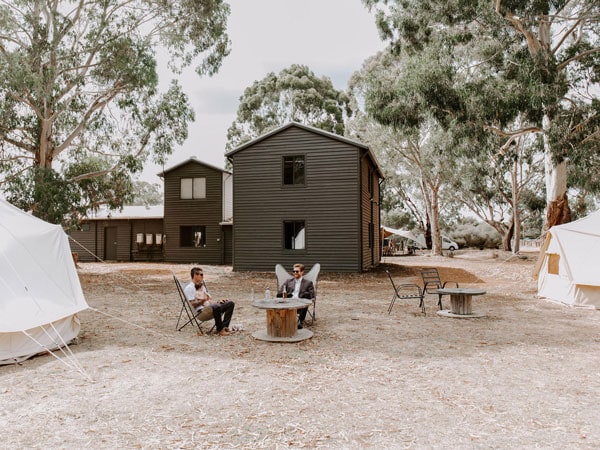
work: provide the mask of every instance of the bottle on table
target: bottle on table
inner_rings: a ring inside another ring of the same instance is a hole
[[[265,298],[266,300],[270,300],[271,298],[271,293],[269,288],[266,288],[265,293]]]

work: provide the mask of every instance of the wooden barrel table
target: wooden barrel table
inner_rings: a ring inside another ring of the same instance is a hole
[[[257,308],[266,310],[266,330],[260,330],[251,335],[257,339],[272,342],[298,342],[309,338],[313,336],[313,332],[305,328],[298,330],[297,327],[298,321],[297,314],[297,310],[309,306],[312,302],[308,299],[286,298],[288,299],[275,298],[277,299],[265,300],[263,299],[254,301],[251,305]]]

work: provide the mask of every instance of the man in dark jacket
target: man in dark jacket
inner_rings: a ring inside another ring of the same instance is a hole
[[[314,296],[314,286],[312,282],[303,278],[304,272],[304,264],[294,264],[293,269],[293,277],[285,282],[278,290],[277,297],[283,297],[283,293],[285,292],[287,297],[310,299],[312,300]],[[304,308],[298,310],[298,329],[302,329],[303,325],[308,309],[308,307]]]

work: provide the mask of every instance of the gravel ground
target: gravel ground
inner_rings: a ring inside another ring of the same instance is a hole
[[[0,366],[0,448],[227,449],[331,448],[335,449],[442,448],[494,448],[593,449],[600,447],[599,311],[566,307],[537,298],[531,274],[537,254],[533,252],[522,258],[496,251],[462,250],[450,257],[412,256],[386,258],[378,270],[360,274],[322,273],[318,283],[317,321],[309,327],[315,336],[299,343],[269,343],[253,339],[252,333],[265,327],[265,311],[251,307],[248,294],[276,288],[275,273],[234,273],[228,266],[203,266],[212,293],[236,301],[233,325],[243,329],[229,336],[199,335],[190,327],[174,332],[180,306],[171,275],[187,280],[191,265],[80,263],[79,273],[90,308],[79,315],[83,326],[71,358],[43,354],[17,365]],[[420,313],[416,300],[398,301],[388,316],[387,309],[393,292],[384,269],[389,269],[398,282],[418,282],[421,267],[438,267],[443,279],[458,281],[461,286],[486,289],[486,295],[474,298],[474,310],[486,315],[477,319],[454,319],[436,315],[436,297],[426,297],[426,316]]]

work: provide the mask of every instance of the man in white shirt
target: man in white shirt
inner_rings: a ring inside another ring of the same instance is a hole
[[[211,297],[206,288],[204,281],[204,275],[202,269],[198,267],[191,268],[191,281],[185,286],[184,291],[186,298],[199,314],[206,305],[212,308],[217,333],[221,336],[226,336],[230,334],[229,327],[235,305],[232,300],[223,299],[218,302],[211,302]],[[197,295],[199,293],[202,295]]]

